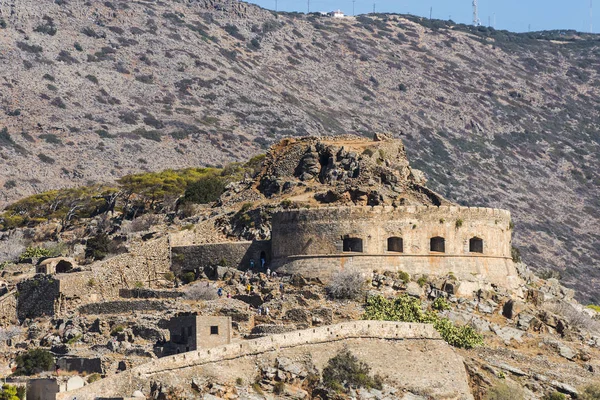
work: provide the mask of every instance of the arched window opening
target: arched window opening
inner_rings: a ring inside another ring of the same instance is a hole
[[[441,237],[434,237],[430,239],[430,251],[433,252],[439,252],[444,253],[445,251],[445,239]]]
[[[469,252],[476,253],[483,253],[483,242],[482,238],[474,237],[469,240]]]
[[[403,251],[403,239],[399,237],[389,237],[387,241],[387,250],[390,252],[397,252],[402,253]]]
[[[363,240],[359,238],[344,238],[343,241],[343,251],[346,252],[363,252]]]

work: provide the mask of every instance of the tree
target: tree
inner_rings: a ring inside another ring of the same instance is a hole
[[[86,245],[85,254],[86,258],[94,260],[103,260],[110,251],[111,243],[109,236],[105,233],[100,233],[92,237],[87,240]]]
[[[38,348],[32,349],[16,357],[17,369],[16,367],[15,375],[31,375],[45,371],[51,371],[55,364],[54,358],[50,352],[44,349]]]
[[[369,375],[370,371],[370,367],[365,363],[361,361],[347,349],[345,349],[329,360],[327,365],[323,371],[323,382],[325,386],[333,390],[346,392],[352,388],[372,388],[381,389],[382,385],[381,379],[377,376],[374,378]]]
[[[193,183],[188,186],[185,192],[183,199],[184,202],[188,202],[200,204],[204,204],[213,202],[219,199],[219,198],[225,189],[225,183],[223,179],[214,175],[210,175],[205,177],[204,177]]]

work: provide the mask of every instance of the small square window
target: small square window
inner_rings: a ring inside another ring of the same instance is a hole
[[[218,335],[219,333],[219,327],[217,326],[211,326],[210,329],[210,334],[213,335]]]

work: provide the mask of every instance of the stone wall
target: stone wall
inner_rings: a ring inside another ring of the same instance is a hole
[[[96,373],[103,374],[104,370],[103,366],[102,359],[98,357],[87,358],[83,357],[69,356],[58,358],[57,363],[60,369],[64,371],[71,372],[88,373],[86,374]]]
[[[0,297],[0,326],[5,326],[17,323],[17,305],[16,290],[13,290]]]
[[[106,397],[126,396],[138,389],[148,395],[151,381],[188,388],[193,378],[201,377],[212,382],[234,384],[239,377],[245,382],[252,382],[258,374],[257,365],[274,363],[276,356],[301,357],[311,357],[316,366],[322,370],[328,360],[346,346],[354,353],[371,366],[373,373],[381,374],[394,386],[427,389],[434,398],[442,397],[472,399],[464,366],[461,358],[440,337],[431,325],[375,321],[358,321],[276,335],[258,339],[238,342],[214,348],[190,352],[155,360],[106,379],[98,381],[79,390],[57,396],[57,400],[70,399],[75,396],[80,400],[90,400],[100,394]]]
[[[172,265],[171,269],[177,274],[188,271],[193,271],[217,265],[228,266],[244,270],[249,268],[250,260],[254,259],[256,267],[260,266],[261,253],[264,253],[268,262],[271,256],[271,252],[270,241],[248,241],[246,242],[230,242],[189,246],[172,247]]]
[[[333,271],[351,267],[367,271],[378,270],[402,270],[412,274],[447,274],[451,272],[464,279],[474,275],[505,286],[517,276],[511,257],[511,220],[509,211],[496,209],[449,206],[432,207],[414,206],[410,207],[348,207],[293,210],[276,213],[273,217],[272,239],[273,267],[285,273],[297,273],[327,279]],[[344,252],[344,238],[356,238],[362,241],[362,252]],[[430,240],[434,237],[445,238],[445,252],[433,252],[430,248]],[[402,252],[388,250],[388,238],[402,238]],[[481,239],[483,243],[483,253],[471,252],[470,240],[474,238]]]
[[[119,297],[119,290],[125,288],[133,288],[142,285],[148,288],[156,287],[156,281],[164,279],[164,274],[169,271],[170,263],[170,255],[168,238],[164,237],[132,246],[127,253],[119,255],[93,265],[91,274],[89,278],[93,280],[99,299],[105,300]]]
[[[185,293],[171,290],[159,290],[140,288],[126,289],[119,289],[119,297],[123,298],[142,299],[173,299],[183,297]]]
[[[31,279],[20,282],[17,286],[18,293],[17,308],[17,318],[21,321],[27,318],[36,318],[46,316],[55,316],[56,301],[59,297],[60,289],[59,281],[52,276],[38,275]]]
[[[135,301],[112,301],[86,304],[78,308],[81,314],[90,314],[94,315],[101,314],[115,314],[130,313],[136,311],[165,311],[171,307],[165,302],[150,300],[137,300]]]

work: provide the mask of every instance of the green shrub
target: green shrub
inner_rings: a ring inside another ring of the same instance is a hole
[[[457,219],[455,223],[455,228],[458,229],[463,226],[464,221],[461,219]]]
[[[135,288],[139,289],[144,287],[144,286],[143,282],[139,281],[136,281],[134,285]]]
[[[600,306],[598,305],[591,304],[586,307],[600,313]]]
[[[117,325],[111,330],[110,334],[111,336],[115,336],[119,333],[123,332],[125,330],[125,326],[121,325]]]
[[[425,276],[421,276],[417,281],[417,283],[420,287],[424,287],[428,282],[428,277],[424,275]]]
[[[15,375],[32,375],[40,372],[52,370],[55,364],[54,358],[50,352],[44,349],[38,348],[28,350],[26,353],[18,355],[16,358],[17,367],[15,371]]]
[[[94,260],[102,260],[108,255],[110,246],[111,246],[111,241],[108,235],[104,233],[100,233],[95,236],[89,238],[86,243],[85,256],[86,258]]]
[[[55,159],[51,158],[52,157],[47,156],[44,154],[40,153],[39,155],[38,153],[38,158],[43,162],[49,164],[53,164],[55,163]]]
[[[82,335],[76,335],[67,341],[66,343],[70,345],[75,343],[79,341],[82,337]]]
[[[504,382],[500,382],[490,389],[487,394],[485,398],[487,400],[521,400],[524,398],[522,390],[516,387],[508,385]]]
[[[423,311],[420,300],[410,297],[407,295],[403,295],[393,300],[388,300],[381,296],[374,296],[367,299],[363,319],[368,320],[380,320],[405,322],[426,323],[433,324],[434,328],[438,331],[444,340],[454,347],[465,348],[469,349],[483,344],[483,337],[476,332],[471,326],[456,326],[451,321],[446,318],[441,318],[437,313],[430,311]]]
[[[88,378],[88,383],[92,383],[101,379],[101,375],[97,373],[92,373]]]
[[[578,399],[583,400],[600,400],[600,383],[593,383],[581,389]]]
[[[183,199],[184,201],[198,204],[206,204],[218,200],[225,190],[225,181],[220,177],[213,175],[208,175],[189,185],[185,191]]]
[[[173,272],[170,271],[163,274],[164,279],[166,279],[168,281],[173,282],[175,280],[175,276]]]
[[[0,400],[19,400],[24,399],[24,391],[19,391],[19,388],[15,386],[7,384],[3,384],[1,389],[0,392]]]
[[[515,247],[511,247],[511,255],[513,262],[518,263],[522,262],[521,261],[521,256],[520,251],[519,249]]]
[[[398,278],[404,282],[404,283],[408,283],[410,280],[410,276],[407,272],[401,271],[400,270],[397,274]]]
[[[368,388],[382,389],[382,381],[377,377],[370,377],[370,368],[366,363],[361,361],[348,350],[344,349],[328,361],[327,365],[323,371],[323,382],[325,386],[338,392],[347,392],[353,388]]]
[[[280,395],[284,393],[285,389],[285,383],[281,381],[277,381],[274,386],[273,391],[275,394]]]
[[[98,84],[99,82],[96,76],[89,74],[84,77],[87,79],[91,82],[95,84]]]
[[[445,298],[442,297],[438,297],[433,301],[432,306],[433,309],[439,311],[443,311],[448,310],[452,307],[450,305]]]
[[[194,272],[185,272],[181,277],[182,281],[186,284],[188,284],[195,281],[196,277]]]
[[[567,400],[567,396],[559,392],[555,391],[556,392],[549,393],[542,397],[543,400]]]
[[[40,247],[28,247],[19,257],[19,262],[23,262],[25,260],[34,258],[47,257],[51,256],[51,251],[48,249]]]

